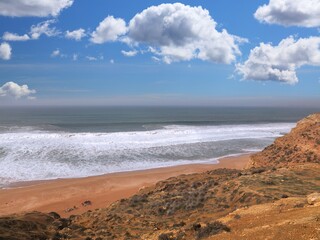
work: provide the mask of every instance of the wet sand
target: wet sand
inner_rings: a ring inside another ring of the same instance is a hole
[[[150,186],[157,182],[165,179],[183,174],[199,173],[219,168],[223,168],[244,169],[249,160],[250,154],[220,159],[219,164],[193,164],[137,171],[107,174],[103,175],[83,178],[63,179],[29,182],[16,184],[13,188],[7,189],[0,189],[0,216],[16,213],[35,211],[49,212],[54,211],[65,217],[75,214],[79,214],[89,210],[105,207],[118,200],[132,196],[142,188]],[[83,206],[82,203],[86,201],[90,201],[92,205]]]

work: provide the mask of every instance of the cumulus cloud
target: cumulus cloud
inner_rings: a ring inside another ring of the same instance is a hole
[[[7,60],[9,60],[11,57],[12,51],[11,53],[12,49],[11,47],[8,43],[4,42],[5,43],[1,43],[0,46],[0,59]]]
[[[144,44],[152,47],[148,50],[159,57],[161,57],[164,62],[169,63],[177,61],[184,61],[194,59],[206,60],[218,63],[230,63],[235,61],[237,55],[241,55],[238,44],[246,40],[230,34],[224,29],[220,32],[216,29],[217,24],[212,18],[207,10],[200,7],[193,7],[179,3],[165,4],[150,7],[139,13],[130,21],[128,28],[127,42],[134,44]]]
[[[124,56],[128,57],[132,57],[137,55],[138,52],[135,50],[130,51],[126,51],[122,50],[121,52]]]
[[[30,40],[30,37],[26,34],[22,35],[14,34],[16,33],[5,32],[3,35],[2,39],[6,41],[25,41]]]
[[[0,97],[13,97],[17,99],[24,97],[33,98],[35,97],[31,96],[29,96],[36,93],[36,90],[28,89],[30,88],[26,85],[18,85],[17,83],[13,82],[8,82],[1,86],[0,89]]]
[[[108,16],[102,21],[96,29],[91,35],[91,37],[90,41],[96,44],[101,44],[106,42],[110,42],[118,40],[120,36],[126,34],[127,30],[126,24],[124,20],[120,18],[115,18],[112,16]]]
[[[42,22],[38,23],[40,24],[33,25],[31,26],[30,35],[32,39],[39,39],[41,35],[45,35],[49,37],[56,36],[60,34],[60,32],[54,27],[49,26],[57,21],[53,19]]]
[[[37,24],[31,26],[29,34],[19,35],[15,33],[5,32],[3,35],[3,40],[8,41],[22,41],[35,40],[39,39],[41,35],[46,35],[47,37],[51,37],[59,35],[61,33],[54,27],[50,26],[56,22],[55,18],[50,20],[44,21]],[[69,33],[67,37],[71,38],[73,37],[77,40],[79,34],[77,31],[79,30],[77,30],[73,32],[66,32]]]
[[[320,0],[305,0],[301,1],[295,0],[270,0],[269,3],[259,7],[254,14],[255,18],[262,22],[273,24],[278,24],[286,26],[320,27]]]
[[[73,39],[74,40],[79,41],[84,37],[86,36],[85,30],[81,28],[80,29],[72,31],[66,31],[65,37],[69,39]]]
[[[4,1],[0,1],[0,15],[4,16],[17,17],[33,16],[38,17],[56,16],[64,9],[69,7],[73,4],[73,0],[31,0],[33,1],[27,0],[6,0]]]
[[[292,37],[288,37],[280,42],[277,46],[273,46],[270,44],[260,43],[260,45],[251,50],[248,60],[242,64],[237,64],[236,67],[238,73],[242,75],[244,79],[266,81],[270,80],[283,82],[291,84],[294,84],[298,82],[298,78],[295,71],[302,66],[307,65],[316,66],[320,66],[320,37],[301,38],[297,40]]]

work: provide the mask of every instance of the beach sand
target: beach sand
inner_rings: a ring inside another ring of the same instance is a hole
[[[88,210],[105,207],[118,200],[132,196],[142,188],[150,186],[159,181],[172,177],[184,174],[198,173],[219,168],[226,168],[243,169],[251,156],[247,154],[235,157],[221,158],[218,164],[194,164],[137,171],[107,174],[103,175],[83,178],[63,179],[44,181],[40,181],[25,183],[21,183],[9,189],[0,189],[0,216],[16,213],[35,211],[50,212],[54,211],[64,217],[82,213]],[[89,200],[91,204],[83,206],[82,203]]]

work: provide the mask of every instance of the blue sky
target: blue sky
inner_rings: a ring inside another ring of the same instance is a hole
[[[133,2],[128,0],[108,1],[52,0],[40,1],[30,8],[27,0],[0,1],[0,82],[0,105],[16,104],[33,105],[187,105],[310,106],[317,106],[320,101],[320,38],[319,34],[320,22],[320,0],[318,6],[311,5],[312,0],[305,0],[303,6],[288,0],[244,1],[219,0],[215,1],[172,1],[150,1],[144,0]],[[285,3],[280,11],[279,2]],[[67,36],[67,31],[74,33]]]

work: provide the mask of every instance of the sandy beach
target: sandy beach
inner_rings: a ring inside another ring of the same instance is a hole
[[[220,168],[226,168],[243,169],[246,165],[250,157],[248,154],[235,157],[221,158],[218,164],[194,164],[145,170],[129,172],[115,173],[83,178],[66,179],[62,179],[24,183],[9,189],[0,189],[0,216],[16,213],[35,211],[49,212],[54,211],[65,217],[75,214],[79,214],[91,209],[106,207],[115,201],[132,196],[142,188],[150,186],[157,182],[165,179],[183,174],[197,173]],[[88,200],[88,204],[82,204]]]

